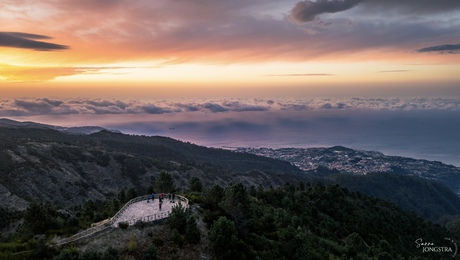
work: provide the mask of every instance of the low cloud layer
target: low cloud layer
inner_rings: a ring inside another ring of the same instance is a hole
[[[41,41],[36,40],[48,39],[52,38],[47,36],[42,35],[18,32],[0,32],[0,46],[7,47],[28,49],[40,51],[44,51],[61,50],[69,49],[69,46],[52,43]]]
[[[162,100],[116,100],[94,99],[54,99],[45,98],[41,99],[24,99],[4,100],[0,101],[0,117],[17,116],[56,115],[73,115],[78,114],[82,115],[129,114],[149,114],[156,115],[176,113],[206,113],[215,114],[224,113],[282,111],[360,110],[398,111],[429,110],[437,110],[460,111],[460,99],[434,98],[335,98],[323,99],[319,98],[305,99],[234,99],[204,100],[200,101],[192,100],[188,101]]]

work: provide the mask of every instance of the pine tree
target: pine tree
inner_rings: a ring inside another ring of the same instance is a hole
[[[199,230],[197,225],[196,220],[192,215],[187,221],[186,232],[185,238],[188,244],[197,244],[200,242],[201,236],[200,230]]]
[[[189,189],[190,191],[201,192],[203,188],[203,185],[199,178],[195,177],[192,177],[189,181]]]
[[[233,259],[237,254],[236,250],[238,243],[238,238],[237,231],[233,222],[229,220],[225,217],[221,217],[215,221],[211,228],[209,232],[209,239],[211,243],[212,248],[214,252],[218,258],[223,259]]]
[[[158,193],[162,193],[160,192],[166,193],[170,193],[174,191],[175,189],[174,181],[170,173],[168,173],[165,171],[161,171],[158,177],[156,178],[155,183],[155,191]]]
[[[185,210],[183,206],[179,203],[178,205],[172,208],[171,213],[168,219],[168,224],[171,229],[172,230],[176,229],[180,234],[184,234],[186,230],[187,222],[187,218]]]

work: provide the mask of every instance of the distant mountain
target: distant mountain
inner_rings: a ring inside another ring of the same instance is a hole
[[[426,179],[439,181],[456,193],[460,195],[460,168],[435,161],[422,160],[396,156],[391,156],[385,155],[379,152],[371,151],[355,150],[340,146],[335,146],[328,148],[284,148],[280,149],[258,148],[238,148],[237,151],[255,154],[288,161],[292,163],[301,169],[311,174],[340,173],[360,175],[365,175],[369,173],[376,172],[414,176]]]
[[[4,118],[0,118],[0,127],[6,127],[27,128],[50,129],[73,134],[90,134],[98,132],[103,130],[110,131],[98,126],[90,126],[70,127],[66,127],[58,126],[43,124],[32,122],[27,122],[29,121],[24,122],[16,121]],[[109,130],[115,132],[120,132],[118,131]]]

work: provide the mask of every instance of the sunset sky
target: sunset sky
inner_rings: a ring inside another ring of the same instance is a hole
[[[0,0],[0,117],[65,126],[97,125],[131,134],[163,135],[208,146],[233,146],[300,147],[345,145],[353,148],[377,150],[392,154],[439,160],[460,166],[460,13],[460,0],[222,0]]]
[[[20,97],[150,97],[253,96],[366,95],[408,95],[412,94],[445,96],[460,95],[460,0],[319,0],[315,1],[265,0],[154,0],[0,0],[0,84],[3,98]]]

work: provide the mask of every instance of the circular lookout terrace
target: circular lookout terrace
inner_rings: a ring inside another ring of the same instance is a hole
[[[74,235],[56,242],[56,245],[62,245],[90,238],[118,227],[119,223],[126,223],[129,225],[134,225],[137,221],[146,222],[152,222],[158,220],[164,219],[169,217],[172,211],[172,208],[180,204],[186,210],[189,206],[188,199],[179,195],[175,195],[175,199],[174,202],[169,200],[168,195],[170,194],[165,194],[161,208],[159,206],[159,202],[158,198],[151,200],[149,195],[137,197],[129,201],[111,218],[94,224],[89,228]]]

